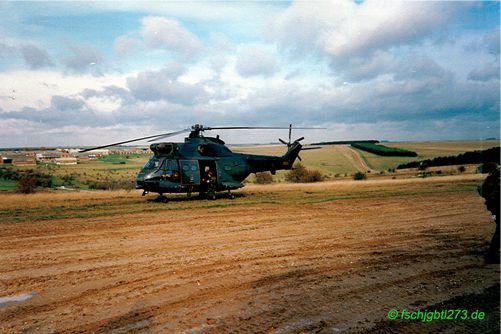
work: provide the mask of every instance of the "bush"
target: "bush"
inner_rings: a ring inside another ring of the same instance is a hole
[[[35,177],[29,175],[25,175],[20,178],[17,182],[17,191],[21,193],[27,194],[35,192],[35,188],[37,181]]]
[[[273,183],[273,178],[270,172],[262,172],[260,173],[256,173],[256,183],[259,184],[268,184]]]
[[[289,182],[298,183],[305,183],[318,182],[323,180],[323,175],[317,170],[310,170],[300,163],[298,163],[285,175],[285,179]]]
[[[423,171],[427,169],[428,167],[427,163],[423,162],[421,162],[417,167],[418,170]]]
[[[467,170],[466,169],[465,166],[459,166],[458,168],[458,172],[463,173]]]
[[[358,171],[360,172],[356,172],[353,176],[353,179],[356,180],[362,180],[366,179],[366,174],[362,172]]]

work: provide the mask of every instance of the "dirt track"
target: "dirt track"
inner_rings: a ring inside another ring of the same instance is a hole
[[[375,171],[369,167],[365,162],[357,151],[350,147],[350,145],[338,145],[338,147],[341,153],[361,172],[366,173],[367,171],[371,171]]]
[[[25,301],[0,305],[0,333],[31,332],[184,332],[188,333],[255,332],[293,333],[300,332],[356,332],[366,330],[397,332],[409,323],[384,321],[391,308],[419,309],[458,297],[481,293],[499,284],[499,265],[484,265],[481,258],[494,227],[480,197],[473,191],[326,201],[312,204],[258,204],[197,210],[179,210],[96,217],[9,223],[1,224],[0,249],[0,297],[35,292],[34,297]],[[499,305],[473,305],[470,297],[469,310],[485,307],[491,325],[499,322]],[[405,327],[407,332],[443,329],[441,323],[419,324],[417,328]],[[454,332],[455,324],[442,322],[444,328]],[[498,332],[498,328],[487,326],[487,331]]]

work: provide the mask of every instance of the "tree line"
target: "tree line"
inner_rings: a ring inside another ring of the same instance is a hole
[[[500,147],[494,147],[489,149],[472,151],[467,152],[454,156],[442,156],[431,159],[416,161],[400,164],[397,167],[397,169],[411,168],[425,168],[429,167],[453,165],[472,164],[484,164],[491,163],[498,164],[500,160]]]

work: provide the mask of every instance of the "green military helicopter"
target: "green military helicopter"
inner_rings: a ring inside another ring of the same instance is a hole
[[[186,132],[190,132],[184,143],[164,142],[151,144],[150,149],[154,154],[138,173],[136,180],[136,189],[143,189],[143,196],[150,192],[154,192],[159,194],[156,200],[166,202],[165,193],[186,193],[190,198],[193,192],[199,192],[201,196],[210,199],[216,199],[216,192],[227,191],[231,199],[234,195],[230,191],[243,187],[243,180],[252,173],[270,171],[273,175],[277,170],[291,169],[296,158],[300,160],[299,153],[303,148],[300,142],[304,137],[291,142],[292,124],[287,127],[248,127],[244,126],[214,127],[205,127],[196,123],[189,129],[139,138],[91,148],[79,151],[82,152],[149,139],[150,142],[159,140]],[[289,148],[283,156],[273,156],[236,153],[232,152],[219,137],[206,137],[201,134],[205,131],[225,129],[289,129],[289,141],[279,140]],[[296,127],[296,129],[320,129],[312,128]]]

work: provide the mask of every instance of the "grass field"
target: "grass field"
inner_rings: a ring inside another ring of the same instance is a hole
[[[384,143],[385,146],[401,148],[417,152],[418,156],[414,158],[406,157],[386,157],[380,156],[360,150],[357,150],[369,167],[379,171],[394,168],[399,164],[413,161],[429,159],[440,156],[446,156],[457,155],[468,151],[481,150],[493,147],[500,146],[499,140],[490,140],[486,141],[444,141],[422,142],[410,142],[388,143]]]

